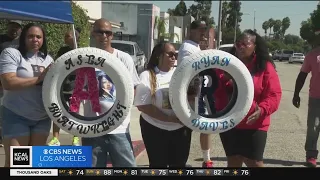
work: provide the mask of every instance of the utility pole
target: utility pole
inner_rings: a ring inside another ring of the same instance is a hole
[[[222,16],[222,0],[219,0],[219,9],[218,24],[218,35],[217,50],[220,46],[220,44],[222,37],[222,31],[221,26],[222,22],[221,24]]]
[[[238,20],[238,12],[240,4],[239,0],[236,0],[234,1],[235,5],[234,3],[235,9],[234,8],[235,14],[235,20],[234,35],[234,42],[235,44],[237,34]]]
[[[255,16],[256,10],[254,10],[254,28],[253,26],[254,29],[252,30],[256,31],[255,24]]]
[[[235,21],[234,34],[234,44],[236,41],[237,32],[238,20],[238,14],[236,10],[235,15]]]

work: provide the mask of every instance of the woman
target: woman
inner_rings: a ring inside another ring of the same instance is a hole
[[[267,138],[267,133],[270,123],[270,116],[278,109],[280,102],[282,93],[279,78],[275,69],[275,66],[269,55],[267,47],[265,42],[261,36],[251,30],[247,30],[238,38],[230,53],[239,58],[246,66],[251,73],[254,84],[254,98],[253,103],[246,117],[234,128],[226,132],[219,134],[226,154],[228,163],[228,167],[241,167],[244,162],[247,167],[263,167],[263,156]],[[216,110],[218,111],[223,109],[228,103],[232,90],[232,81],[227,73],[223,74],[221,71],[217,71],[217,74],[220,79],[219,86],[214,95],[216,100]]]
[[[175,47],[169,43],[160,43],[154,47],[152,54],[147,66],[147,70],[141,73],[140,78],[141,84],[137,86],[135,99],[134,103],[141,112],[140,120],[141,132],[149,159],[149,166],[153,168],[176,167],[184,167],[188,159],[191,139],[191,130],[184,126],[182,124],[176,116],[171,108],[169,97],[169,84],[172,76],[175,69],[174,66],[176,59]]]
[[[42,100],[42,88],[41,84],[48,70],[48,66],[52,63],[53,59],[47,54],[46,36],[44,31],[41,26],[34,24],[28,24],[23,28],[20,39],[18,50],[13,48],[7,48],[2,51],[0,58],[0,74],[1,82],[5,91],[5,94],[3,98],[3,107],[2,111],[3,119],[3,139],[5,150],[5,167],[10,167],[10,146],[42,146],[46,144],[46,141],[50,131],[51,122],[45,110]]]

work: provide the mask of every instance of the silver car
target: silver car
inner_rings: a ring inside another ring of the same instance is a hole
[[[297,62],[302,64],[304,61],[305,57],[303,53],[293,53],[292,56],[289,57],[289,61],[287,62],[292,63]]]

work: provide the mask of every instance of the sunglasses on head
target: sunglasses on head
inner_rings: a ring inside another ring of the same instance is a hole
[[[102,35],[106,34],[108,36],[112,35],[114,33],[112,31],[106,30],[107,31],[99,30],[95,30],[94,32],[100,35]]]

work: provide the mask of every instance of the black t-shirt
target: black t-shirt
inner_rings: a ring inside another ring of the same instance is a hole
[[[6,34],[2,34],[1,36],[0,34],[0,53],[3,51],[4,47],[2,47],[2,44],[9,41],[13,41],[14,39],[10,37]]]
[[[63,46],[65,47],[61,47],[57,53],[57,55],[56,59],[63,55],[64,54],[72,50],[74,50],[68,46]]]

